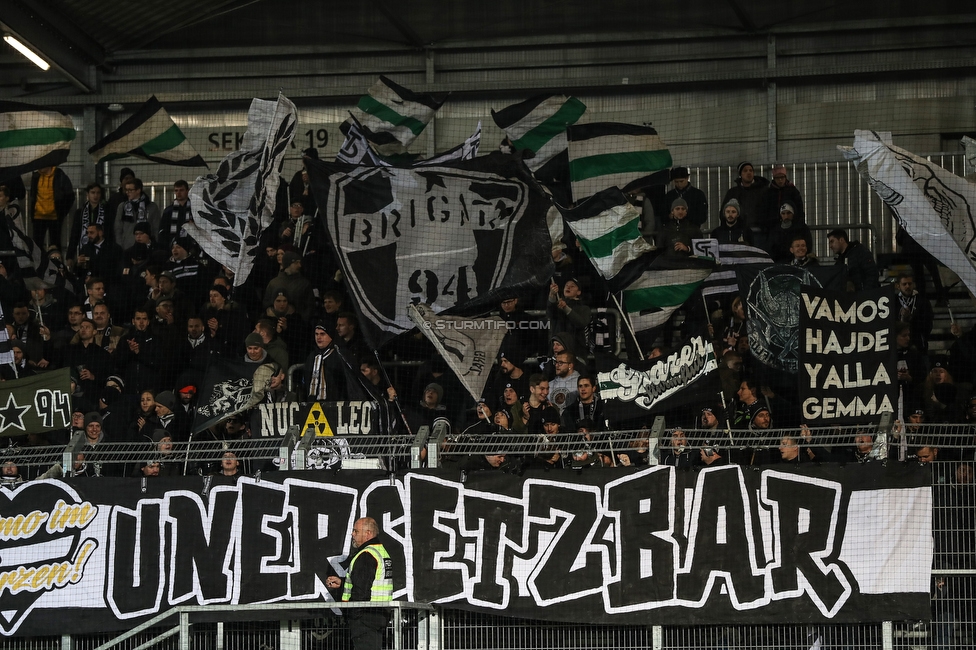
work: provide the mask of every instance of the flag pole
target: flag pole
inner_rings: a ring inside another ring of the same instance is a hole
[[[399,402],[398,394],[394,393],[393,401],[409,436],[413,436],[413,433],[410,427],[405,414]],[[382,363],[377,349],[373,349],[373,353],[382,374],[384,380],[388,386],[393,387],[392,382],[383,364]]]
[[[640,359],[644,359],[644,355],[636,338],[636,334],[633,328],[628,314],[624,310],[616,294],[611,293],[611,295],[624,321],[631,336]]]

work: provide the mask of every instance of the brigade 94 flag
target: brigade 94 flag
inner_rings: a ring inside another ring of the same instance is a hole
[[[804,286],[801,294],[798,386],[802,417],[809,424],[819,426],[876,422],[880,413],[894,411],[898,393],[894,331],[897,316],[891,289],[878,289],[854,293],[831,291],[812,286]]]
[[[528,172],[513,156],[491,155],[447,165],[408,169],[393,167],[354,167],[311,160],[307,164],[310,183],[360,318],[367,340],[376,347],[394,336],[415,328],[406,311],[410,304],[426,304],[436,313],[457,309],[477,309],[492,303],[502,291],[542,285],[552,276],[551,242],[546,219],[550,201]]]

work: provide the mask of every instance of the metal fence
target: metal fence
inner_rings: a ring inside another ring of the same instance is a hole
[[[896,251],[894,239],[897,228],[882,201],[860,177],[851,162],[798,162],[786,163],[789,177],[799,190],[803,198],[807,224],[816,230],[826,230],[846,224],[857,224],[862,227],[848,229],[851,240],[858,239],[870,244],[875,255],[889,254]],[[704,191],[708,199],[709,219],[702,229],[707,232],[720,225],[719,214],[726,191],[734,185],[738,174],[735,165],[690,167],[690,183]],[[937,153],[925,157],[960,177],[965,173],[964,153]],[[172,184],[144,181],[144,192],[162,209],[172,201]],[[814,254],[823,259],[831,258],[825,237],[818,237],[814,242]],[[757,164],[755,168],[758,176],[771,177],[772,163]],[[79,186],[76,190],[76,208],[85,200],[84,188]],[[62,233],[66,243],[68,228]]]
[[[389,632],[387,647],[409,650],[542,650],[598,648],[630,648],[801,649],[972,649],[976,637],[976,425],[921,425],[905,427],[888,420],[866,427],[810,429],[810,444],[822,445],[855,467],[858,462],[919,462],[918,448],[925,446],[938,450],[929,466],[933,474],[933,529],[936,550],[933,565],[917,567],[932,577],[932,620],[842,625],[711,625],[704,611],[700,626],[596,625],[531,621],[496,615],[437,608],[422,632],[417,612],[402,612]],[[277,617],[240,611],[229,621],[200,620],[187,627],[183,646],[178,635],[154,643],[166,628],[151,627],[112,647],[130,650],[147,647],[211,650],[348,650],[343,622],[326,612]],[[803,431],[793,429],[733,432],[689,429],[682,431],[684,448],[696,451],[711,446],[717,450],[778,449],[784,437],[803,440]],[[645,431],[609,432],[587,442],[587,450],[610,454],[625,449],[645,449],[653,463],[674,451],[672,433],[660,421]],[[443,449],[445,454],[489,453],[502,445],[523,455],[533,454],[541,443],[537,436],[501,436],[489,440],[450,434],[441,427],[429,433],[423,444]],[[0,639],[0,650],[94,650],[116,636],[111,634],[72,636],[69,629],[57,637]],[[283,438],[240,442],[238,448],[250,448],[255,457],[274,458],[285,445]],[[63,448],[34,448],[14,458],[26,463],[57,459]],[[410,459],[410,446],[422,444],[415,441],[395,455],[404,463]],[[219,450],[218,446],[193,458],[208,458]],[[853,456],[859,442],[861,457]]]

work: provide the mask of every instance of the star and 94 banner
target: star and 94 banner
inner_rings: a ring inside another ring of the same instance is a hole
[[[71,402],[70,373],[68,367],[59,370],[29,377],[0,383],[0,436],[14,436],[63,429],[69,426],[72,408]]]

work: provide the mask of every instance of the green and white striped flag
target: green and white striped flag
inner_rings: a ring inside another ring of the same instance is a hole
[[[76,138],[76,131],[70,117],[56,111],[44,110],[22,103],[3,101],[0,105],[0,178],[8,178],[50,166],[62,165],[68,157],[71,142]]]
[[[381,75],[378,80],[359,101],[357,107],[350,112],[361,126],[370,144],[379,155],[387,156],[405,153],[407,148],[424,129],[443,102],[428,94],[416,93],[397,84]]]
[[[688,268],[671,269],[665,268],[649,268],[635,281],[623,290],[623,305],[635,331],[647,330],[665,323],[677,309],[683,305],[708,276],[714,267],[713,263],[695,263],[690,258]]]
[[[649,185],[668,183],[672,159],[669,151],[653,128],[619,123],[593,123],[571,126],[567,129],[570,176],[574,202],[579,202],[609,187],[616,187],[625,192]]]
[[[164,164],[189,167],[200,166],[207,167],[205,161],[187,140],[186,136],[175,123],[158,100],[153,96],[112,133],[93,146],[88,151],[96,163],[131,156],[137,157]]]
[[[586,110],[586,106],[576,98],[563,95],[547,95],[534,97],[496,112],[492,110],[492,117],[498,127],[506,133],[517,151],[528,150],[533,152],[534,156],[525,160],[526,164],[534,173],[555,156],[567,149],[566,129],[577,122]]]
[[[561,210],[564,219],[576,235],[581,247],[597,270],[611,285],[611,291],[617,291],[614,287],[615,281],[628,282],[620,276],[628,276],[633,279],[635,274],[625,272],[625,268],[633,267],[640,257],[654,249],[643,238],[640,231],[641,214],[618,188],[612,187],[597,193],[575,208]]]

